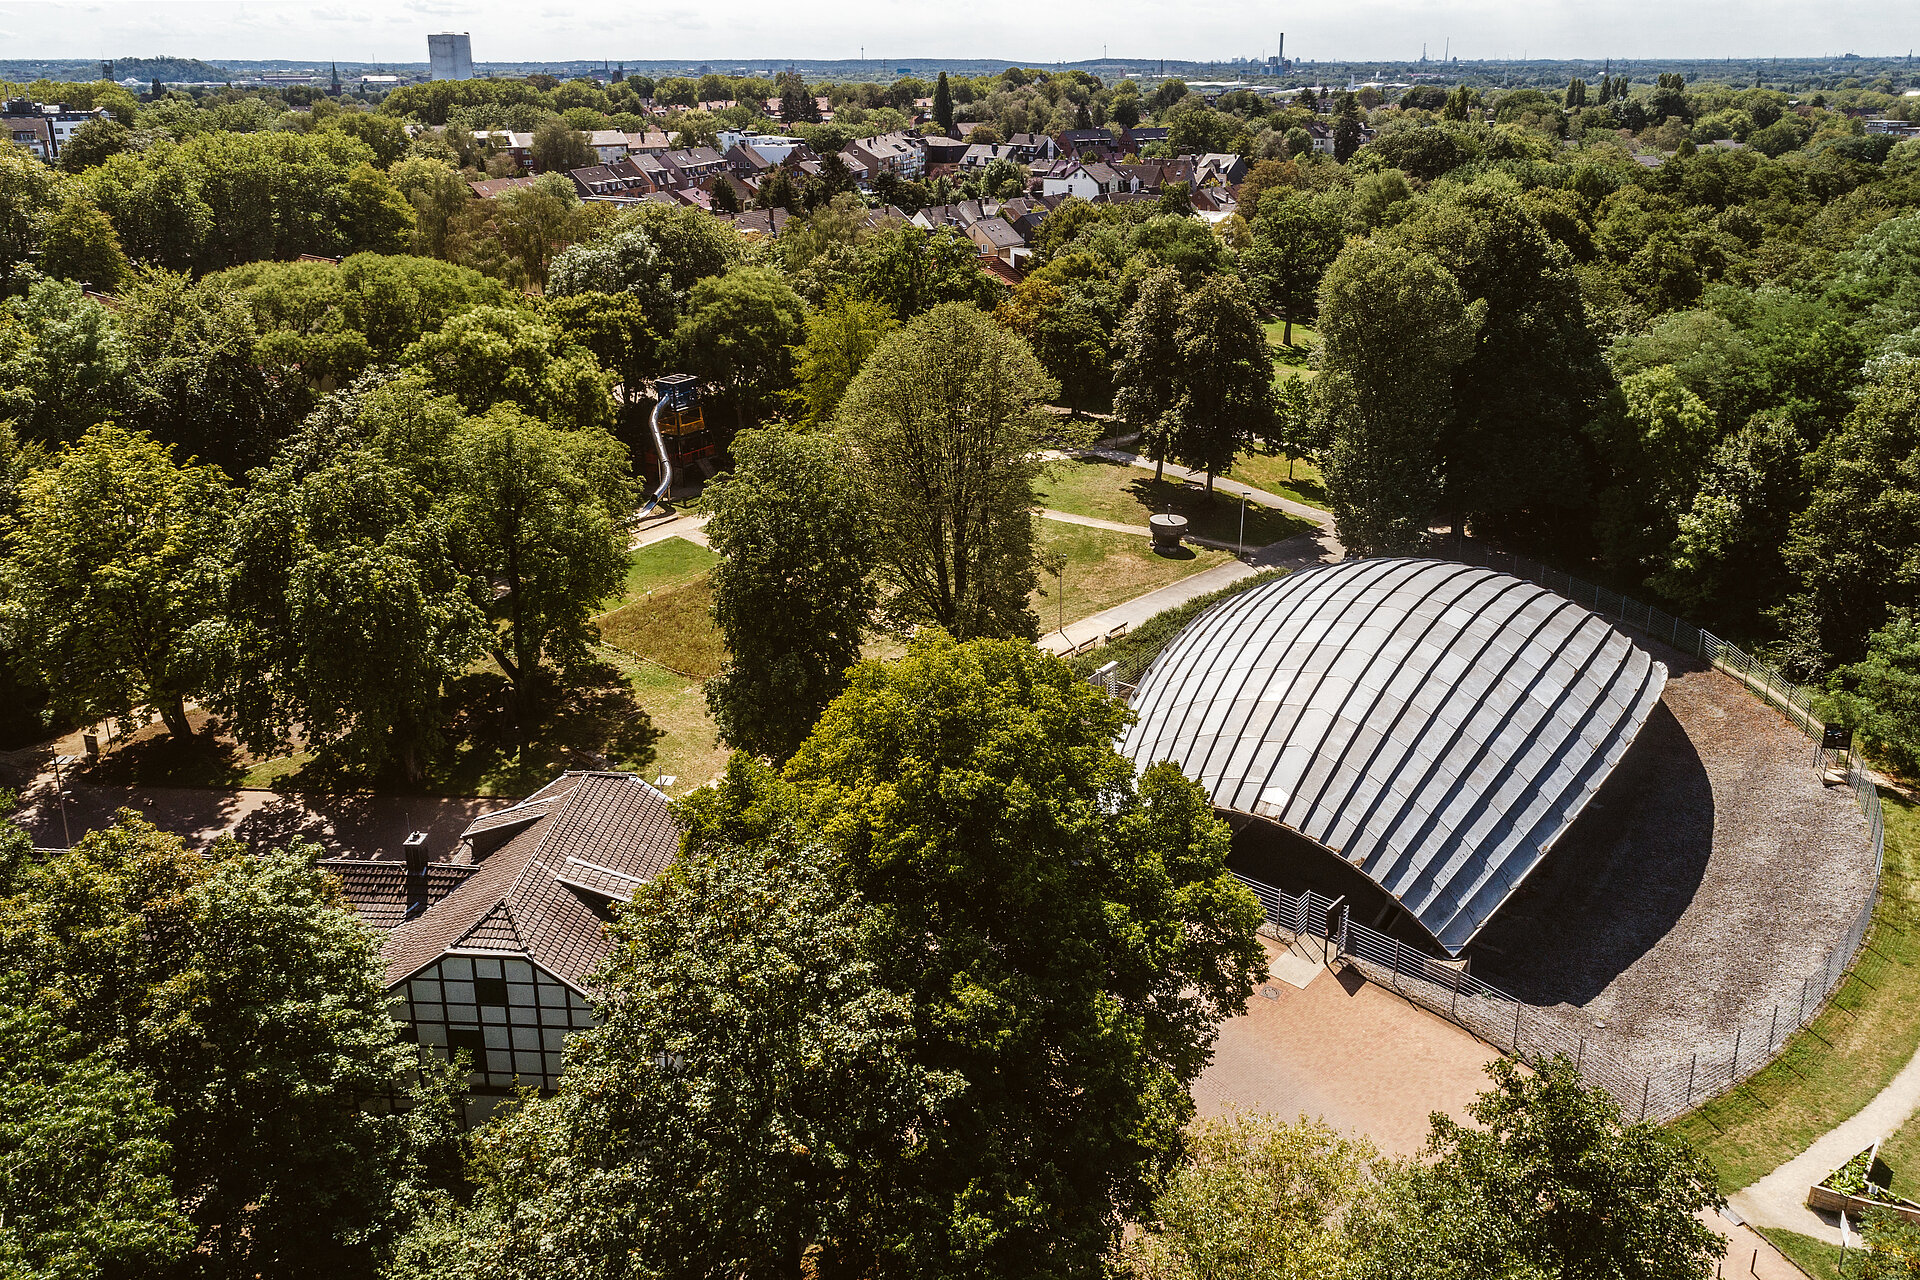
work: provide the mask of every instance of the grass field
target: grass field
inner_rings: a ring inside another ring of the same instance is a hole
[[[602,602],[602,611],[611,611],[651,592],[689,582],[709,572],[721,557],[705,547],[681,537],[671,537],[629,553],[627,576],[619,594]]]
[[[1240,503],[1222,492],[1209,499],[1202,488],[1171,480],[1156,483],[1151,471],[1098,459],[1058,463],[1036,486],[1036,502],[1043,507],[1145,527],[1150,516],[1168,510],[1188,517],[1191,534],[1230,543],[1240,537]],[[1249,549],[1267,545],[1312,527],[1278,510],[1249,503],[1246,513],[1245,540]]]
[[[1920,808],[1912,801],[1883,789],[1886,841],[1881,893],[1867,945],[1855,967],[1815,1022],[1789,1039],[1780,1057],[1746,1082],[1672,1124],[1710,1158],[1728,1192],[1747,1186],[1798,1153],[1871,1100],[1913,1055],[1920,1040],[1920,860]],[[1912,1148],[1913,1137],[1904,1133],[1903,1150]]]
[[[1318,333],[1308,326],[1296,322],[1292,328],[1293,346],[1286,346],[1283,341],[1286,325],[1281,321],[1272,321],[1264,325],[1268,343],[1274,352],[1276,382],[1297,375],[1312,379],[1318,372],[1307,365],[1313,348],[1318,346]]]
[[[649,780],[662,775],[676,778],[664,788],[671,795],[682,796],[720,774],[730,753],[718,742],[714,726],[708,715],[701,681],[678,675],[604,645],[596,652],[625,676],[637,700],[645,707],[660,736],[655,743],[655,759],[645,772]]]
[[[725,658],[725,644],[710,613],[712,596],[709,579],[703,574],[694,579],[652,591],[599,617],[598,622],[601,638],[608,645],[691,678],[704,679],[718,673]]]
[[[1234,479],[1262,490],[1280,495],[1323,510],[1328,507],[1322,474],[1316,465],[1306,460],[1293,460],[1290,468],[1287,456],[1250,452],[1236,457],[1230,475]]]
[[[1814,1280],[1839,1280],[1841,1252],[1838,1246],[1795,1232],[1777,1228],[1755,1227],[1757,1231],[1793,1263]],[[1854,1271],[1858,1271],[1857,1259]]]
[[[1153,554],[1146,537],[1040,519],[1036,522],[1036,550],[1042,555],[1061,554],[1067,558],[1061,588],[1052,574],[1043,572],[1032,600],[1043,634],[1079,619],[1230,560],[1230,552],[1184,546],[1176,557]],[[1064,591],[1064,609],[1054,592]]]

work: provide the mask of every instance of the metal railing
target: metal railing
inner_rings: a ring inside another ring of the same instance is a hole
[[[1530,1005],[1451,963],[1353,920],[1345,904],[1312,892],[1293,895],[1235,874],[1261,900],[1270,927],[1297,938],[1317,938],[1367,979],[1460,1026],[1505,1053],[1533,1064],[1560,1054],[1572,1061],[1586,1082],[1613,1095],[1627,1118],[1667,1121],[1751,1075],[1771,1059],[1793,1031],[1813,1020],[1848,970],[1871,919],[1871,900],[1819,971],[1805,976],[1797,1006],[1776,1005],[1769,1018],[1735,1029],[1730,1040],[1702,1046],[1686,1059],[1652,1067],[1619,1059],[1609,1044],[1597,1043],[1570,1025],[1564,1013]]]

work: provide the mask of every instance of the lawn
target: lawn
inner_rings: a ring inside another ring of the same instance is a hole
[[[1151,550],[1147,537],[1041,519],[1036,521],[1036,549],[1042,556],[1065,555],[1066,567],[1058,589],[1054,575],[1042,571],[1039,588],[1031,599],[1043,632],[1058,629],[1064,621],[1069,623],[1232,559],[1230,552],[1185,546],[1174,556],[1159,556]],[[1064,602],[1054,594],[1057,589],[1064,591]]]
[[[1813,1025],[1790,1038],[1780,1057],[1745,1083],[1674,1122],[1672,1128],[1692,1141],[1715,1165],[1723,1187],[1730,1192],[1752,1184],[1857,1111],[1887,1085],[1920,1045],[1920,898],[1920,805],[1885,789],[1881,794],[1886,830],[1884,871],[1872,929],[1859,962]],[[1901,1153],[1913,1147],[1913,1137],[1902,1131]]]
[[[1276,382],[1295,375],[1310,379],[1318,375],[1308,364],[1313,349],[1319,345],[1318,333],[1308,326],[1296,322],[1292,328],[1293,346],[1283,344],[1285,323],[1277,320],[1264,324],[1268,343],[1274,352]]]
[[[1796,1266],[1814,1280],[1838,1280],[1840,1273],[1841,1251],[1839,1247],[1800,1233],[1778,1228],[1755,1227],[1755,1230],[1771,1243]],[[1857,1258],[1853,1270],[1858,1273],[1859,1267]]]
[[[681,796],[715,778],[724,768],[730,752],[718,743],[715,729],[707,711],[702,682],[678,675],[603,645],[596,651],[611,665],[620,670],[661,735],[655,743],[655,758],[645,773],[649,780],[665,775],[676,780],[663,788],[672,796]]]
[[[681,537],[670,537],[629,553],[627,575],[620,593],[602,602],[602,611],[611,611],[651,592],[689,582],[709,572],[721,557],[705,547]]]
[[[703,574],[692,580],[651,591],[601,616],[597,622],[603,642],[636,657],[646,659],[686,677],[702,680],[718,673],[725,658],[724,640],[711,618],[711,581]]]
[[[1284,455],[1250,452],[1238,456],[1234,461],[1231,478],[1259,489],[1285,497],[1322,510],[1328,508],[1322,473],[1316,465],[1307,460],[1291,460]]]
[[[1209,499],[1200,485],[1171,480],[1155,481],[1151,471],[1098,458],[1055,463],[1036,486],[1036,502],[1041,507],[1144,527],[1151,515],[1167,511],[1187,516],[1192,534],[1224,542],[1236,542],[1240,536],[1240,503],[1222,492]],[[1245,544],[1252,549],[1282,540],[1313,526],[1279,511],[1249,502],[1245,518]]]

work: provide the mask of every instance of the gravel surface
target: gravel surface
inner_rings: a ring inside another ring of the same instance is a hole
[[[1580,818],[1470,948],[1471,972],[1552,1015],[1623,1064],[1664,1065],[1728,1043],[1738,1029],[1766,1028],[1776,1003],[1784,1006],[1780,1026],[1790,1025],[1808,973],[1817,972],[1848,931],[1874,881],[1867,825],[1847,787],[1822,787],[1807,738],[1731,678],[1679,652],[1634,636],[1670,669],[1666,692],[1637,742]]]

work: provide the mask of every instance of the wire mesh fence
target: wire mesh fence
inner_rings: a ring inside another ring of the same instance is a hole
[[[1271,926],[1293,936],[1319,936],[1367,976],[1522,1060],[1537,1061],[1564,1053],[1589,1083],[1614,1095],[1629,1118],[1668,1120],[1749,1077],[1773,1059],[1793,1032],[1813,1021],[1854,966],[1871,929],[1884,857],[1884,830],[1878,791],[1870,775],[1850,751],[1835,769],[1808,688],[1727,641],[1660,609],[1527,558],[1455,536],[1432,543],[1434,553],[1534,582],[1623,625],[1713,665],[1773,707],[1812,739],[1811,763],[1827,780],[1848,786],[1868,828],[1876,875],[1844,936],[1830,948],[1819,969],[1802,975],[1797,1000],[1773,1005],[1767,1016],[1736,1027],[1729,1038],[1702,1044],[1685,1059],[1651,1064],[1627,1060],[1610,1044],[1592,1042],[1580,1011],[1534,1007],[1473,976],[1459,962],[1445,961],[1350,919],[1344,905],[1311,892],[1296,896],[1240,877],[1262,902]],[[1135,650],[1088,676],[1115,697],[1130,698],[1160,650]]]

